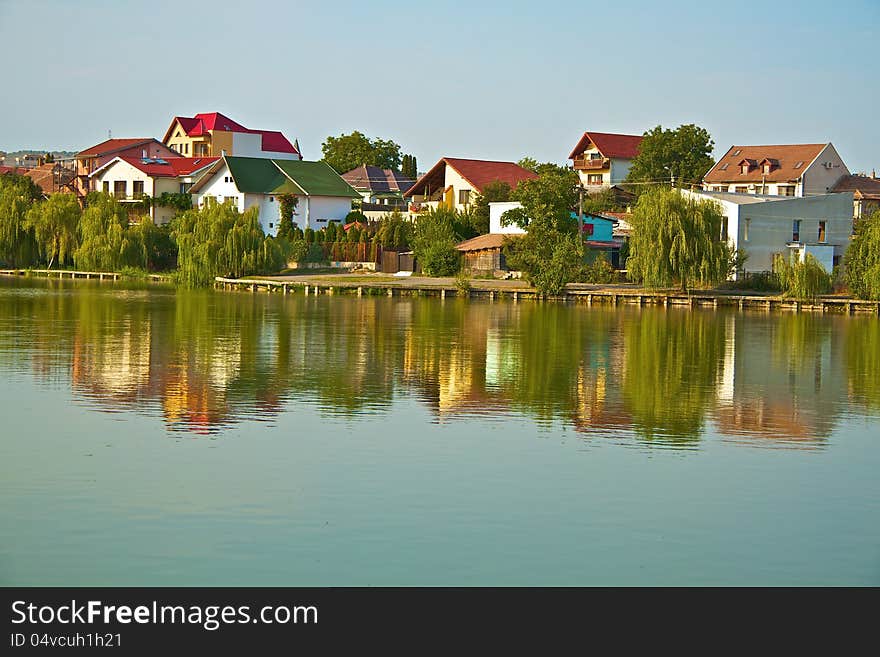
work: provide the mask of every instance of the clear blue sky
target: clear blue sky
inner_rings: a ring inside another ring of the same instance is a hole
[[[396,141],[418,157],[422,171],[442,155],[515,160],[524,155],[563,163],[583,130],[640,134],[658,123],[666,127],[695,122],[711,131],[719,155],[731,144],[833,142],[852,171],[880,169],[880,71],[877,41],[880,16],[879,0],[728,1],[504,2],[399,2],[388,0],[317,2],[250,1],[0,0],[0,39],[4,52],[0,109],[0,149],[45,148],[79,150],[112,136],[162,136],[172,117],[219,110],[249,127],[280,130],[299,141],[307,159],[318,159],[324,137],[354,130]]]

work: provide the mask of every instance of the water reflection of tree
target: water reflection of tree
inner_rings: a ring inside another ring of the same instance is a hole
[[[872,317],[851,318],[846,333],[845,355],[849,393],[851,398],[865,407],[876,410],[880,409],[880,321]]]
[[[623,380],[623,395],[636,430],[648,440],[660,436],[672,441],[693,441],[699,438],[708,411],[714,403],[725,347],[724,327],[715,315],[702,312],[672,310],[668,312],[645,312],[626,326]]]

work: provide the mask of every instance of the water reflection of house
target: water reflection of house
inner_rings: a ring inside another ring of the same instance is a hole
[[[718,404],[715,413],[716,426],[721,433],[733,436],[800,441],[823,441],[833,430],[840,407],[845,386],[841,378],[841,369],[837,364],[842,356],[841,345],[833,339],[835,332],[832,324],[839,320],[801,315],[788,315],[760,318],[749,314],[728,317],[728,339],[719,386]]]
[[[86,334],[81,330],[76,331],[73,339],[72,382],[75,387],[99,399],[131,402],[148,393],[151,371],[151,322],[147,319],[135,321],[130,317],[121,322],[121,328],[112,333],[104,333],[100,335]]]

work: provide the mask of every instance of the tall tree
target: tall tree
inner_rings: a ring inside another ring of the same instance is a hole
[[[400,146],[395,142],[378,138],[372,140],[359,131],[355,131],[350,134],[343,134],[337,137],[329,136],[322,144],[323,159],[340,174],[344,173],[364,164],[375,166],[385,169],[399,169],[401,162]]]
[[[629,277],[649,287],[667,287],[678,281],[684,292],[694,283],[719,284],[729,276],[734,266],[734,254],[727,241],[721,238],[722,214],[720,206],[713,200],[697,200],[674,189],[652,188],[640,196],[632,218],[632,233],[629,243],[630,252],[627,264]]]
[[[577,192],[578,178],[575,171],[548,163],[547,165],[538,165],[540,170],[538,178],[520,181],[516,188],[511,194],[510,200],[519,201],[523,206],[521,212],[508,211],[508,223],[516,223],[525,229],[530,221],[540,219],[546,221],[556,229],[566,232],[572,230],[575,225],[570,213],[577,207]]]
[[[106,194],[91,194],[87,201],[87,208],[83,211],[79,224],[79,246],[74,253],[74,262],[78,268],[87,270],[108,271],[117,271],[126,264],[126,251],[133,246],[126,234],[128,226],[128,217],[125,210],[116,199]]]
[[[52,194],[46,201],[35,205],[28,211],[26,223],[34,232],[40,252],[48,263],[50,269],[55,262],[62,264],[71,257],[77,246],[77,231],[82,211],[78,202],[72,194]]]
[[[711,155],[714,145],[710,135],[705,129],[693,124],[686,124],[674,129],[664,129],[659,125],[645,133],[639,148],[639,154],[632,160],[632,165],[627,177],[627,182],[648,183],[666,183],[674,180],[676,185],[698,184],[714,162]]]
[[[858,298],[880,300],[880,209],[870,217],[857,221],[855,229],[855,234],[845,256],[845,269],[847,283],[851,293]]]
[[[32,230],[26,225],[27,212],[41,195],[41,191],[30,177],[10,173],[0,176],[0,261],[8,263],[15,267],[31,263],[35,245]]]
[[[401,171],[405,176],[413,180],[414,180],[418,177],[417,166],[417,160],[415,156],[410,154],[407,154],[402,157]]]

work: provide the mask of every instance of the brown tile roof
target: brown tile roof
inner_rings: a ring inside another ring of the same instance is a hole
[[[449,165],[474,187],[477,192],[482,192],[484,187],[490,182],[499,181],[505,182],[514,189],[520,181],[537,178],[537,174],[512,162],[494,161],[444,157],[439,160],[437,164],[404,193],[405,197],[420,194],[417,190],[423,188],[427,182],[433,183],[439,180],[439,185],[445,185],[445,166]]]
[[[134,147],[149,144],[157,140],[153,138],[134,138],[132,139],[110,139],[79,152],[76,157],[84,157],[89,156],[98,157],[112,153],[125,150]]]
[[[880,178],[876,178],[858,175],[849,175],[843,177],[832,187],[831,192],[853,192],[856,198],[880,199]]]
[[[797,180],[828,144],[818,144],[733,146],[725,153],[704,177],[704,183],[769,182],[791,182]],[[766,160],[779,163],[772,167],[769,173],[764,174],[761,164]],[[752,166],[748,173],[742,173],[741,166],[746,161]]]
[[[495,249],[500,248],[505,238],[509,237],[516,238],[520,236],[516,234],[507,234],[491,233],[489,234],[481,235],[471,239],[459,243],[455,248],[461,252]]]
[[[362,189],[377,193],[404,192],[414,184],[413,180],[396,171],[389,169],[383,169],[370,165],[362,165],[341,175],[354,189]]]
[[[56,163],[47,163],[40,166],[24,171],[24,175],[32,179],[37,186],[46,194],[58,192],[67,192],[71,191],[68,186],[71,184],[75,176],[74,172]]]
[[[584,132],[578,143],[569,155],[569,159],[573,159],[584,152],[592,142],[604,157],[629,159],[636,158],[643,136],[595,132]]]

